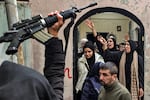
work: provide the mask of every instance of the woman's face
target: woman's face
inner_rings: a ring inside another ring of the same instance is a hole
[[[110,49],[114,48],[114,42],[110,37],[108,40],[107,38],[107,43],[108,49]]]
[[[84,48],[84,55],[87,59],[92,57],[94,53],[92,50],[93,49],[88,48]]]
[[[125,51],[126,53],[130,53],[131,52],[131,48],[129,42],[125,42]]]

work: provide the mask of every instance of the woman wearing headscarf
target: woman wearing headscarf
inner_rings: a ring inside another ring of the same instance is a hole
[[[107,38],[107,45],[109,50],[112,51],[117,51],[116,46],[117,46],[116,43],[116,39],[112,36],[111,36]]]
[[[78,63],[77,69],[78,73],[78,78],[77,83],[75,88],[76,90],[77,95],[78,93],[78,100],[80,99],[80,95],[82,92],[83,85],[87,76],[89,71],[90,71],[94,64],[94,63],[99,62],[104,62],[103,57],[97,53],[95,52],[95,48],[94,44],[90,41],[86,42],[83,48],[84,55],[83,53],[82,57],[79,58]]]
[[[96,44],[98,48],[99,52],[99,54],[103,55],[101,54],[103,54],[103,50],[101,48],[102,45],[97,43],[97,39],[98,37],[102,37],[102,36],[97,34],[94,23],[90,20],[88,18],[85,22],[86,25],[90,28],[92,32],[94,37],[95,37]],[[108,34],[106,37],[107,41],[107,48],[111,51],[119,51],[117,49],[116,36],[115,35],[111,33],[112,34]]]
[[[116,63],[119,67],[119,72],[118,76],[119,80],[130,92],[132,96],[132,100],[140,100],[140,99],[144,94],[144,65],[143,58],[139,55],[137,54],[136,49],[136,45],[134,41],[130,40],[126,41],[125,44],[125,50],[121,52],[122,51],[114,52],[110,52],[108,48],[107,50],[107,43],[105,39],[101,37],[97,39],[103,46],[103,57],[105,60],[106,61],[112,61]]]

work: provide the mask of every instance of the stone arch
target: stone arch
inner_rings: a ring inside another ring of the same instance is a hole
[[[77,52],[78,45],[77,43],[79,34],[78,30],[77,26],[78,28],[78,24],[79,26],[83,21],[89,17],[98,13],[101,14],[99,13],[109,12],[113,12],[118,13],[130,18],[131,19],[139,25],[140,29],[140,33],[142,33],[138,35],[143,36],[144,36],[145,31],[144,28],[143,24],[142,23],[139,19],[138,17],[137,17],[132,13],[126,10],[121,8],[111,7],[101,7],[103,8],[99,8],[93,9],[89,11],[79,18],[78,19],[75,24],[73,28],[73,88],[75,85],[77,80],[76,75],[77,77],[77,69],[76,71],[77,67],[76,69],[77,65],[77,58],[78,60],[77,55],[78,50]],[[76,98],[75,95],[74,98]]]

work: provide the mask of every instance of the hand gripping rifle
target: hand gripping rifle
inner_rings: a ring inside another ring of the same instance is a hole
[[[32,38],[34,33],[38,32],[38,31],[42,30],[47,27],[50,27],[59,20],[57,18],[54,14],[54,16],[49,16],[45,18],[43,18],[39,15],[36,15],[38,16],[35,16],[30,19],[21,20],[20,22],[15,23],[12,25],[12,29],[10,29],[7,33],[6,31],[2,37],[0,37],[0,43],[3,42],[10,42],[10,45],[8,47],[6,51],[6,55],[7,53],[8,55],[16,53],[18,50],[18,46],[19,48],[20,43],[27,39]],[[75,7],[71,7],[73,8],[59,13],[63,16],[63,20],[70,18],[76,18],[76,14],[77,12],[79,13],[83,10],[90,7],[97,5],[97,3],[93,3],[85,7],[78,9]]]

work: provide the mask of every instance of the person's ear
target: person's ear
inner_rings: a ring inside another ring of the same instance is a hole
[[[117,78],[117,74],[113,74],[113,80],[116,80]]]

